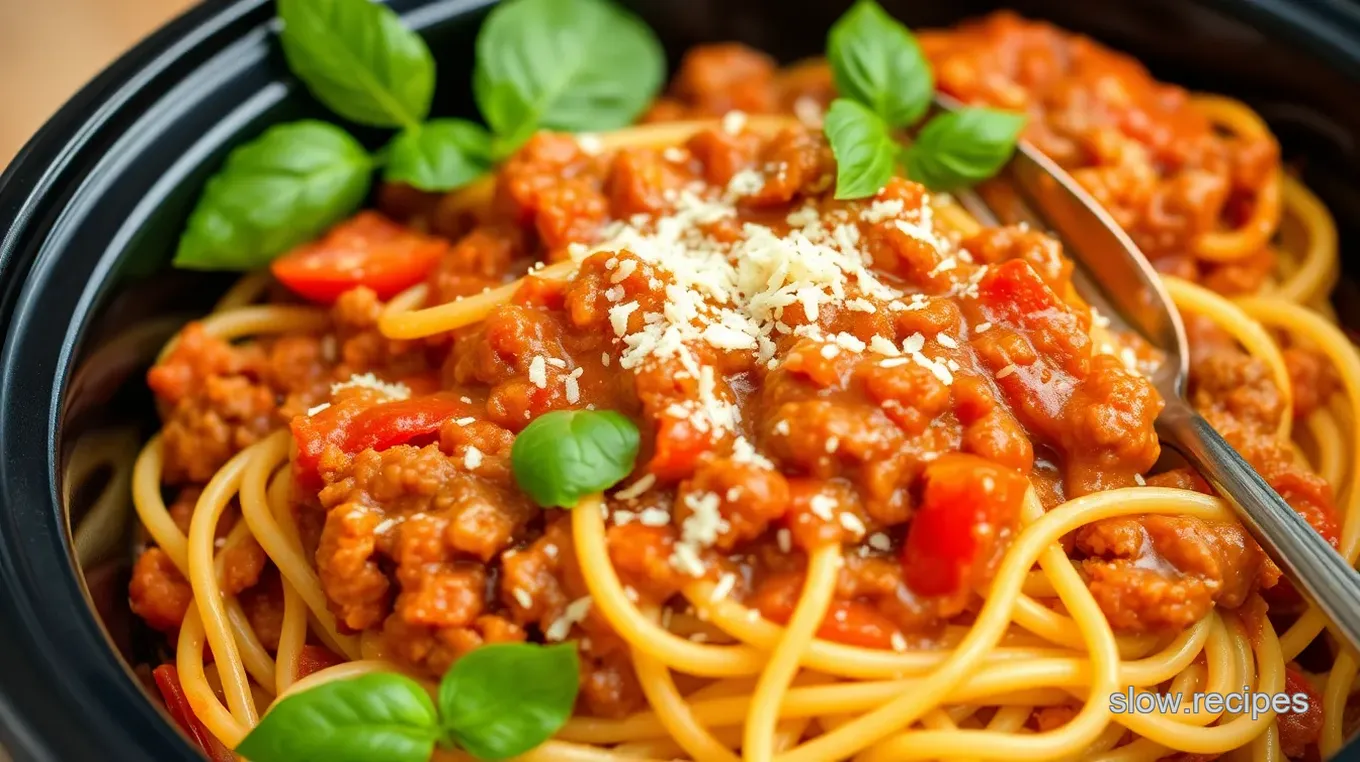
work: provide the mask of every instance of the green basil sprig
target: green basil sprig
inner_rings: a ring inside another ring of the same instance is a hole
[[[511,450],[511,464],[517,485],[542,507],[572,508],[582,497],[599,492],[618,483],[632,471],[638,453],[640,438],[637,427],[624,416],[614,411],[560,410],[547,413],[535,419],[516,437]]]
[[[383,178],[435,193],[469,184],[523,144],[535,131],[544,128],[574,131],[608,130],[629,124],[657,94],[665,79],[665,58],[658,40],[638,18],[604,0],[504,0],[490,15],[478,34],[474,87],[477,103],[490,129],[455,118],[428,121],[435,87],[435,61],[421,36],[406,28],[393,10],[372,0],[278,0],[281,45],[290,69],[323,105],[353,123],[400,130],[385,149],[371,156],[342,129],[307,121],[308,133],[281,125],[232,151],[199,200],[180,239],[174,262],[178,267],[206,270],[246,270],[258,268],[298,243],[306,241],[352,213],[368,195],[373,168],[384,165]],[[317,134],[318,147],[305,146]],[[305,153],[305,160],[289,155],[295,151]]]
[[[927,112],[933,96],[934,82],[932,70],[917,41],[907,28],[895,20],[875,2],[858,2],[828,30],[827,55],[837,91],[844,97],[858,102],[882,118],[890,128],[901,128],[915,123]]]
[[[429,113],[435,85],[435,66],[433,57],[421,38],[403,26],[398,16],[390,8],[378,3],[347,0],[277,0],[278,15],[284,24],[279,38],[290,68],[317,98],[337,114],[357,123],[379,127],[416,127]]]
[[[970,108],[940,115],[930,121],[920,130],[914,143],[904,151],[904,160],[909,176],[933,189],[946,191],[970,185],[996,174],[1012,154],[1026,119],[1019,114],[983,108]]]
[[[329,762],[427,762],[436,745],[461,748],[481,760],[500,760],[523,754],[552,737],[570,718],[579,688],[579,659],[575,644],[548,646],[518,643],[485,645],[460,658],[443,677],[435,703],[420,684],[400,674],[381,673],[332,681],[289,696],[276,703],[234,751],[254,762],[292,762],[323,759]]]
[[[495,133],[513,147],[528,137],[528,126],[567,131],[611,130],[632,124],[663,85],[666,73],[663,49],[651,30],[637,17],[601,0],[517,0],[498,4],[489,15],[477,39],[473,91],[482,114]]]
[[[912,32],[885,12],[874,0],[859,0],[829,31],[827,49],[829,63],[840,98],[831,104],[823,129],[839,164],[836,191],[838,200],[872,196],[885,185],[901,163],[909,177],[938,192],[972,185],[994,175],[1012,155],[1024,124],[1023,116],[986,108],[966,108],[933,117],[920,131],[915,142],[901,150],[889,149],[892,131],[915,126],[929,109],[934,89],[934,75]]]

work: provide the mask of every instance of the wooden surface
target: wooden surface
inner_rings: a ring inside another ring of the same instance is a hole
[[[7,164],[35,130],[78,89],[133,44],[193,4],[193,0],[0,0],[0,105],[0,168]]]

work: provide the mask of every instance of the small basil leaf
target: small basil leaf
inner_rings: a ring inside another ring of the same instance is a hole
[[[487,645],[477,648],[458,660],[441,681],[439,703],[445,728],[460,747],[482,760],[501,760],[527,752],[552,737],[571,716],[579,687],[579,661],[575,644],[563,644],[549,647],[519,643]]]
[[[358,123],[381,127],[413,126],[429,114],[434,89],[435,63],[428,48],[420,36],[404,27],[396,13],[383,4],[364,0],[278,0],[278,14],[284,24],[280,37],[289,66],[316,97],[337,114]]]
[[[835,85],[841,96],[858,101],[885,120],[891,129],[914,124],[926,111],[932,101],[934,85],[932,70],[915,38],[906,27],[891,17],[874,0],[859,0],[829,31],[827,53]]]
[[[181,237],[173,264],[188,269],[245,271],[267,265],[276,255],[315,237],[358,207],[368,193],[373,165],[363,146],[341,128],[312,120],[273,126],[257,139],[230,152],[221,171],[209,179]]]
[[[374,673],[351,679],[332,681],[287,697],[277,703],[235,749],[236,753],[255,762],[296,762],[300,760],[323,760],[333,762],[427,762],[441,733],[436,709],[425,690],[418,683],[404,676],[390,673]]]
[[[491,137],[484,128],[470,122],[455,119],[432,120],[415,128],[408,128],[397,135],[388,148],[385,178],[390,181],[401,182],[421,190],[435,192],[451,190],[465,185],[492,169]]]
[[[541,506],[572,508],[582,497],[599,492],[619,482],[631,472],[638,452],[640,438],[636,426],[621,414],[611,411],[553,411],[538,417],[521,431],[514,441],[511,452],[512,470],[520,488]]]
[[[864,106],[848,99],[838,98],[830,106],[824,120],[824,131],[837,162],[836,199],[856,199],[874,195],[888,182],[895,170],[897,148],[884,121]]]
[[[647,107],[665,80],[664,52],[652,31],[635,16],[604,0],[506,0],[493,9],[478,35],[473,87],[481,112],[493,131],[513,146],[523,142],[537,128],[577,131],[605,130],[627,126]]]
[[[1024,115],[982,108],[967,108],[933,117],[920,132],[915,141],[905,152],[904,159],[909,177],[936,191],[947,191],[974,184],[995,175],[1012,155],[1025,122]]]

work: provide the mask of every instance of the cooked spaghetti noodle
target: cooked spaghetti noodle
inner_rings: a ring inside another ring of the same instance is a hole
[[[430,682],[462,654],[486,641],[578,641],[584,689],[575,717],[524,760],[660,759],[897,762],[910,759],[1155,760],[1177,752],[1214,756],[1242,748],[1267,761],[1338,749],[1357,664],[1349,654],[1292,665],[1327,626],[1321,614],[1304,608],[1219,499],[1187,468],[1161,464],[1151,424],[1160,403],[1139,370],[1150,360],[1138,341],[1106,326],[1073,292],[1057,245],[1032,230],[983,228],[956,206],[900,179],[864,203],[830,200],[826,146],[790,117],[728,118],[649,126],[588,140],[540,134],[491,181],[448,196],[416,225],[458,239],[428,279],[383,303],[362,287],[342,296],[332,310],[264,303],[269,281],[253,275],[167,346],[150,376],[166,426],[144,446],[130,477],[136,511],[151,541],[133,577],[132,607],[156,628],[178,632],[175,665],[194,717],[228,748],[240,742],[273,701],[328,681],[398,670]],[[1216,197],[1207,228],[1169,231],[1116,196],[1110,166],[1069,166],[1171,273],[1166,284],[1193,329],[1192,401],[1297,509],[1353,563],[1360,554],[1360,448],[1351,421],[1360,399],[1360,358],[1329,318],[1314,311],[1338,273],[1335,229],[1323,205],[1280,169],[1265,125],[1240,103],[1208,97],[1178,102],[1204,151],[1265,151],[1264,169]],[[508,444],[524,422],[552,408],[621,407],[642,424],[645,458],[624,485],[563,512],[532,507],[508,480]],[[766,109],[804,112],[821,73],[806,66],[781,75],[754,52],[719,47],[690,55],[679,86],[648,118],[701,118],[731,102],[701,78],[705,57],[746,56],[768,68]],[[1076,43],[1050,28],[1004,16],[924,38],[928,55],[987,67],[997,41],[1028,55],[1053,55]],[[1243,690],[1308,692],[1311,710],[1287,715],[1197,711],[1113,713],[1111,696]],[[1054,76],[1079,83],[1126,59],[1083,42],[1081,66]],[[1042,119],[1030,129],[1048,150],[1074,138]],[[1121,75],[1132,93],[1168,91],[1138,70]],[[993,97],[942,77],[941,86],[973,101]],[[1227,286],[1255,273],[1250,296]]]

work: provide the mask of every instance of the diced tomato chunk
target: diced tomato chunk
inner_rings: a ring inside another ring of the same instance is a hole
[[[1308,679],[1293,665],[1286,666],[1284,693],[1292,697],[1298,694],[1306,694],[1307,708],[1302,712],[1294,711],[1297,707],[1291,706],[1291,711],[1278,713],[1277,719],[1280,736],[1280,746],[1285,755],[1291,759],[1302,759],[1309,747],[1317,743],[1323,724],[1323,714],[1321,697]]]
[[[300,651],[297,662],[295,679],[299,680],[327,668],[343,663],[346,660],[324,647],[310,644],[305,644]]]
[[[422,281],[449,248],[449,242],[402,226],[374,211],[365,211],[335,226],[320,239],[298,246],[273,262],[271,269],[275,277],[292,291],[308,299],[323,303],[331,303],[344,292],[359,286],[368,286],[382,299],[386,299]]]
[[[1004,548],[1005,539],[1016,525],[1028,482],[1020,473],[974,455],[953,453],[941,456],[926,467],[922,477],[924,484],[922,502],[910,524],[902,554],[906,582],[916,593],[928,596],[951,596],[963,593],[985,581],[991,566]]]
[[[699,456],[711,449],[712,443],[710,436],[698,430],[688,421],[667,416],[662,419],[657,432],[655,452],[648,465],[648,470],[659,478],[665,480],[672,480],[684,478],[694,472]]]
[[[236,756],[218,739],[208,731],[206,727],[195,714],[179,680],[177,669],[173,664],[163,664],[153,670],[153,676],[164,701],[167,711],[192,742],[200,748],[212,762],[234,762]]]
[[[1030,264],[1022,260],[1011,260],[990,266],[978,284],[979,299],[988,311],[988,317],[991,321],[1014,327],[1038,322],[1048,310],[1063,308],[1063,304],[1058,297],[1043,281]]]
[[[895,634],[900,637],[901,631],[894,622],[871,605],[860,601],[833,600],[817,632],[817,638],[854,646],[883,649],[892,648]],[[751,603],[765,619],[785,625],[792,616],[804,582],[803,575],[786,574],[774,577],[761,586]]]
[[[365,396],[350,397],[338,401],[310,416],[305,415],[294,418],[291,427],[297,451],[294,461],[295,476],[305,489],[319,489],[321,485],[318,467],[321,456],[328,445],[335,445],[345,452],[353,454],[368,449],[380,450],[434,436],[446,421],[471,414],[471,406],[453,393],[437,393],[403,400],[381,401]]]

